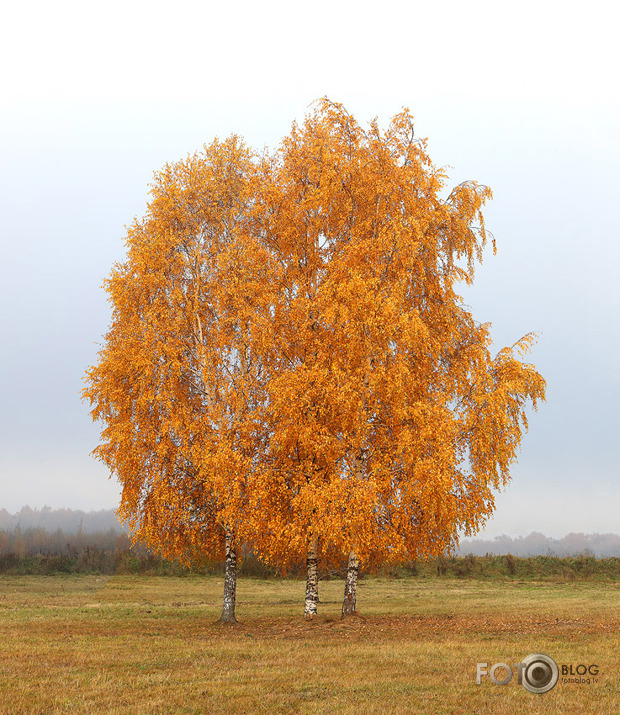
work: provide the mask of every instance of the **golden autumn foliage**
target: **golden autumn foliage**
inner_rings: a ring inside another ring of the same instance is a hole
[[[463,183],[442,199],[447,177],[429,161],[426,142],[415,138],[408,110],[396,115],[384,133],[374,121],[366,131],[339,105],[322,99],[302,126],[295,125],[275,153],[256,156],[235,136],[157,173],[147,214],[127,231],[128,260],[115,267],[106,285],[113,308],[113,321],[97,365],[89,370],[84,394],[91,401],[93,418],[103,421],[102,442],[95,452],[124,485],[120,512],[139,538],[170,556],[192,559],[222,552],[226,532],[248,543],[266,559],[283,564],[303,557],[310,542],[317,539],[321,558],[341,560],[352,548],[365,565],[435,555],[455,545],[459,533],[473,534],[493,511],[493,492],[507,483],[526,423],[525,407],[545,398],[545,382],[532,366],[519,361],[519,352],[530,348],[532,334],[492,358],[489,326],[477,323],[456,292],[459,282],[471,283],[487,239],[481,210],[491,191],[473,182]]]
[[[202,153],[164,169],[156,177],[147,216],[128,229],[128,261],[115,267],[105,286],[113,306],[113,322],[98,364],[89,371],[86,395],[93,405],[93,417],[104,422],[103,442],[94,452],[117,475],[123,486],[120,516],[126,519],[138,539],[160,549],[166,556],[195,560],[223,549],[225,530],[233,527],[243,506],[246,474],[252,463],[255,441],[260,437],[253,409],[261,386],[260,363],[253,353],[253,334],[259,329],[260,271],[256,261],[257,246],[251,230],[249,209],[254,199],[253,164],[247,148],[234,137],[223,143],[215,142]]]

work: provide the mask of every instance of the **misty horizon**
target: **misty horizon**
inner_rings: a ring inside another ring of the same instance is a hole
[[[512,534],[500,534],[490,538],[481,536],[461,539],[455,553],[459,556],[473,555],[482,556],[487,554],[502,555],[510,554],[521,557],[544,555],[569,556],[588,554],[598,557],[620,557],[620,533],[596,533],[570,532],[559,538],[555,538],[535,531],[524,535]],[[59,530],[67,534],[77,533],[96,534],[113,531],[123,534],[129,533],[127,527],[117,518],[115,509],[90,510],[54,509],[50,507],[34,509],[25,504],[19,511],[12,513],[0,507],[0,531],[11,532],[37,529],[50,533]]]

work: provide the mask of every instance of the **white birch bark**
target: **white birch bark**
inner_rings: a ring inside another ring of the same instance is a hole
[[[233,534],[230,530],[226,530],[225,543],[226,558],[225,563],[225,573],[223,603],[222,615],[220,619],[220,623],[238,624],[235,614],[236,596],[237,566],[237,560]]]
[[[307,576],[305,602],[304,618],[313,618],[317,615],[319,595],[318,594],[318,570],[317,566],[318,556],[318,543],[316,539],[313,539],[308,547],[306,564],[307,568]]]
[[[349,554],[347,572],[345,582],[344,596],[341,613],[341,619],[356,612],[356,598],[357,584],[359,572],[359,560],[353,548]],[[366,475],[366,460],[363,453],[355,454],[354,463],[355,476],[358,481],[362,481]],[[367,373],[364,380],[365,387],[368,388],[369,374]],[[366,408],[366,398],[364,401]]]
[[[353,550],[349,554],[347,572],[345,582],[345,588],[341,616],[343,618],[348,615],[355,613],[356,598],[357,584],[359,572],[359,561]]]

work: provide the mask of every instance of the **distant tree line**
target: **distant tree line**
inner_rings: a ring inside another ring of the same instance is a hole
[[[59,529],[51,533],[39,528],[17,528],[12,531],[0,531],[0,579],[5,575],[102,574],[138,574],[164,576],[186,576],[190,574],[211,574],[224,575],[224,562],[209,562],[189,568],[177,561],[170,561],[139,546],[132,546],[128,534],[114,531],[87,533],[81,530],[76,533],[67,533]],[[598,558],[585,554],[561,557],[550,555],[519,557],[512,554],[477,556],[470,553],[465,556],[440,557],[385,569],[382,575],[392,578],[449,578],[500,579],[505,578],[564,581],[583,580],[620,581],[620,557]],[[263,578],[272,578],[284,575],[295,578],[303,578],[306,565],[302,562],[289,568],[285,574],[261,561],[245,545],[240,553],[239,575]],[[344,559],[340,567],[320,572],[319,581],[345,577],[348,563]]]
[[[102,532],[107,532],[112,529],[120,533],[127,531],[116,517],[116,513],[113,509],[86,512],[81,510],[64,509],[53,509],[47,505],[40,510],[25,506],[19,512],[12,514],[5,509],[0,509],[0,530],[12,531],[18,527],[22,529],[37,528],[52,532],[59,529],[67,533],[75,533],[80,529],[85,533]]]
[[[179,563],[167,561],[141,545],[132,545],[129,535],[117,519],[114,509],[93,512],[45,507],[41,510],[24,507],[16,515],[0,509],[0,573],[52,573],[59,572],[90,573],[155,573],[163,575],[179,575],[191,572]],[[603,567],[592,567],[592,560],[620,557],[620,536],[616,534],[570,534],[560,539],[554,539],[535,532],[523,537],[498,536],[491,540],[462,540],[456,558],[435,559],[427,564],[416,563],[395,574],[455,576],[514,575],[553,574],[584,574],[583,557],[588,561],[588,569],[596,571]],[[277,570],[262,563],[245,546],[241,554],[240,574],[267,577],[276,575]],[[200,573],[223,573],[223,563],[209,562],[196,570]],[[322,575],[322,579],[344,574],[347,566],[343,562],[341,572],[334,570]],[[303,571],[303,563],[287,571],[291,575],[300,575]],[[532,557],[545,557],[544,561],[534,561]],[[556,563],[559,558],[565,559],[563,563]],[[617,571],[617,564],[609,567]]]
[[[0,530],[0,556],[12,554],[22,557],[39,555],[48,556],[76,556],[87,549],[96,550],[106,552],[127,551],[131,549],[131,540],[127,534],[113,529],[103,532],[86,532],[79,529],[73,532],[66,532],[60,528],[50,531],[40,527],[28,527],[24,529],[19,526],[12,530]]]
[[[19,525],[11,530],[0,530],[0,574],[16,574],[20,575],[65,573],[142,574],[181,576],[192,573],[209,574],[223,573],[224,563],[206,561],[198,567],[191,569],[178,562],[166,559],[139,544],[133,545],[128,534],[115,529],[99,532],[88,532],[79,526],[75,532],[66,532],[59,528],[53,531],[48,531],[40,527],[29,527],[22,529]],[[246,547],[241,550],[240,575],[268,578],[277,575],[276,569],[261,562]],[[288,572],[294,575],[301,571],[301,563],[298,569]]]
[[[548,555],[560,557],[583,555],[599,558],[620,557],[620,535],[611,533],[603,534],[595,534],[571,533],[559,539],[554,539],[537,532],[533,532],[524,537],[519,536],[514,538],[504,535],[488,540],[479,539],[461,540],[457,554],[464,556],[471,554],[478,556],[490,555],[505,555],[509,554],[519,557],[544,556]]]

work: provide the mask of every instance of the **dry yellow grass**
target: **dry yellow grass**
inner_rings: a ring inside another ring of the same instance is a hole
[[[215,577],[188,578],[72,576],[0,576],[0,713],[363,713],[620,713],[620,584],[532,583],[367,578],[360,582],[358,600],[360,615],[341,622],[339,616],[342,581],[321,582],[320,616],[313,622],[302,621],[303,582],[241,579],[238,589],[238,627],[217,626],[223,580]],[[479,687],[475,682],[477,661],[516,663],[532,652],[545,652],[561,664],[595,663],[600,667],[598,682],[585,685],[560,683],[550,692],[541,696],[529,693],[514,680],[506,686],[493,685],[487,677]]]

